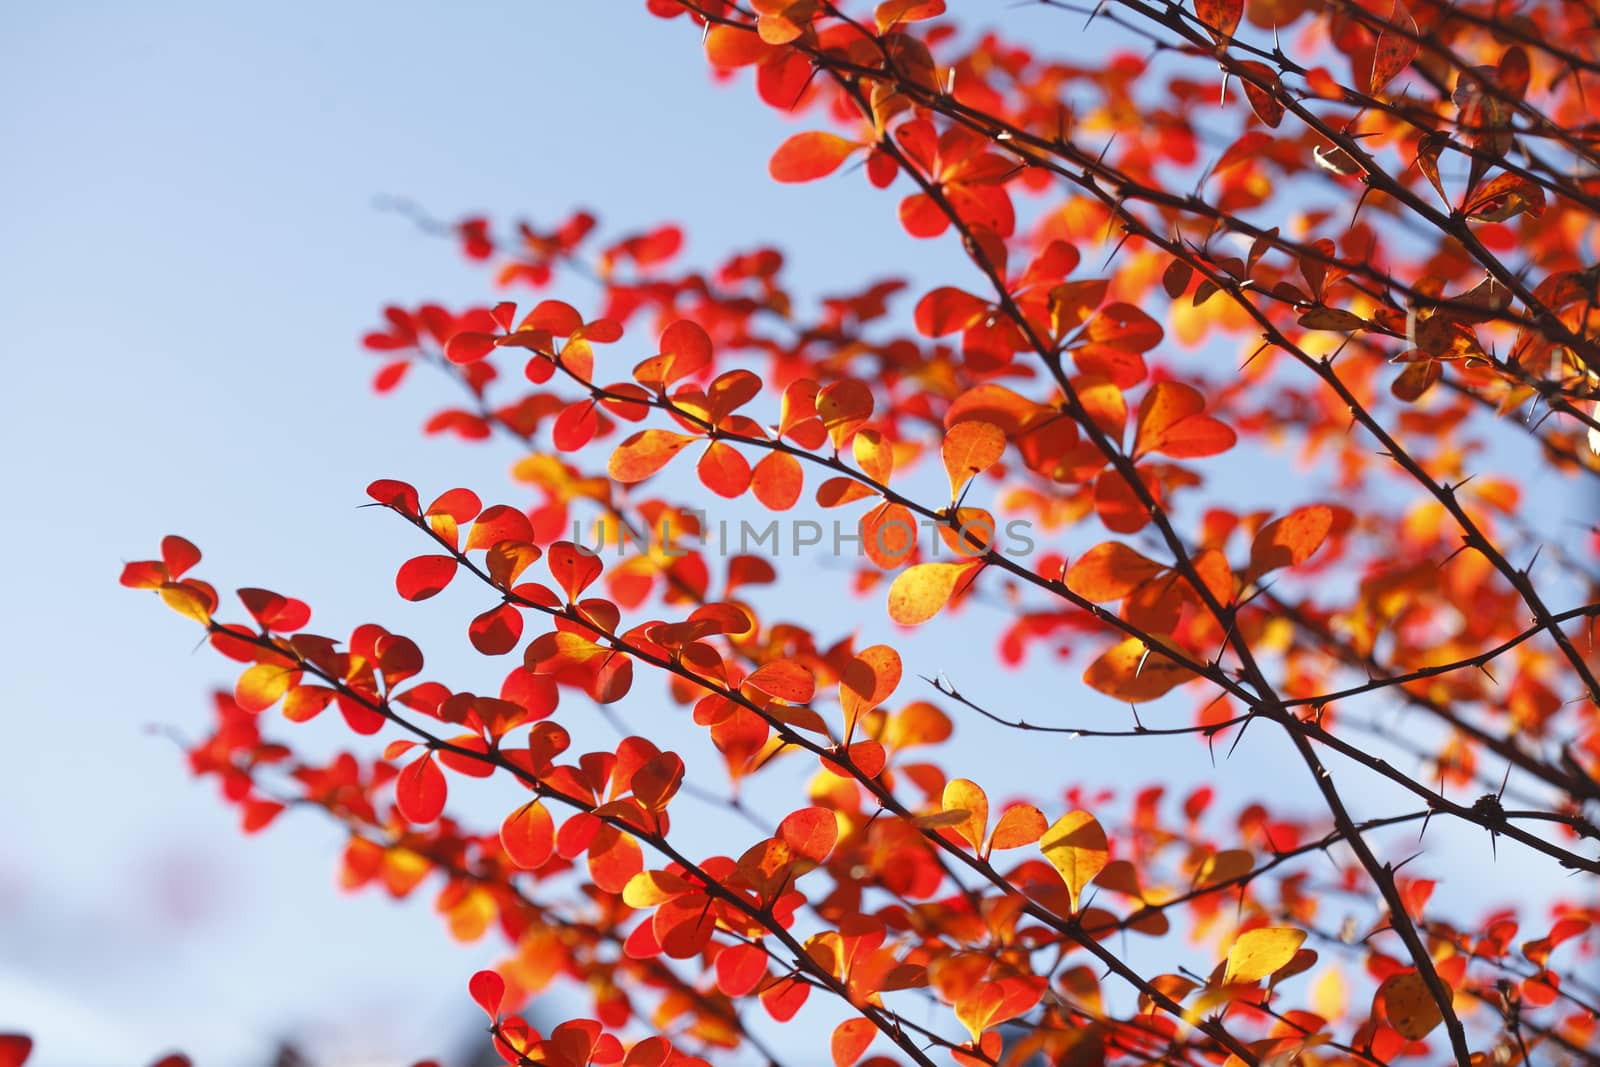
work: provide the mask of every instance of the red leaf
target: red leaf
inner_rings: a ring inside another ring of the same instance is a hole
[[[161,557],[167,568],[169,580],[176,581],[188,570],[198,563],[201,558],[200,550],[186,539],[175,535],[168,535],[161,540]]]
[[[497,1019],[504,1002],[506,987],[504,979],[495,971],[485,970],[475,973],[469,981],[469,992],[474,1002],[493,1020]]]
[[[603,565],[597,554],[582,551],[572,542],[563,541],[550,545],[547,557],[547,565],[552,578],[566,594],[569,603],[576,603],[584,590],[601,576]]]
[[[441,555],[415,557],[403,564],[396,576],[396,588],[401,596],[410,601],[418,601],[430,598],[446,588],[455,575],[458,564],[454,557]]]
[[[412,518],[419,517],[421,509],[417,491],[407,483],[390,479],[381,479],[373,482],[367,487],[367,494],[374,500]]]
[[[767,954],[755,944],[736,943],[726,947],[717,956],[715,967],[717,986],[722,993],[731,998],[743,997],[754,991],[767,977]]]
[[[448,789],[445,776],[429,753],[403,768],[396,779],[396,805],[401,815],[410,823],[423,824],[432,822],[439,817],[445,806]]]
[[[29,1036],[16,1033],[0,1034],[0,1067],[21,1067],[30,1056],[33,1046],[33,1041]]]
[[[793,979],[785,979],[770,986],[759,995],[763,1006],[775,1021],[782,1023],[792,1018],[805,1003],[811,987],[809,983]]]
[[[497,340],[495,336],[487,333],[469,331],[456,334],[445,345],[445,355],[450,362],[457,364],[468,364],[482,359],[494,349]]]
[[[555,830],[553,818],[540,800],[534,800],[512,812],[503,822],[499,834],[502,845],[510,859],[521,869],[536,870],[544,866],[555,852]]]
[[[474,647],[484,655],[503,655],[515,648],[523,633],[524,621],[521,613],[513,604],[503,603],[475,617],[469,625],[469,638]]]

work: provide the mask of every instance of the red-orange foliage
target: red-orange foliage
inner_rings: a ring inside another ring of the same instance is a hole
[[[243,588],[241,615],[192,573],[201,554],[178,536],[122,576],[196,621],[242,672],[190,760],[259,831],[294,803],[348,828],[342,880],[404,896],[430,883],[456,936],[504,938],[505,962],[468,982],[506,1061],[568,1067],[746,1061],[863,1063],[1258,1064],[1600,1062],[1592,959],[1600,792],[1600,688],[1589,636],[1600,572],[1582,550],[1538,553],[1551,481],[1593,493],[1600,466],[1590,448],[1600,371],[1600,13],[1586,4],[1441,2],[1048,0],[1066,43],[1087,15],[1119,42],[1086,55],[953,26],[940,0],[841,6],[819,0],[649,0],[726,79],[749,68],[760,99],[812,127],[775,143],[769,173],[782,183],[834,178],[841,198],[892,188],[909,234],[959,243],[972,268],[959,278],[881,282],[810,305],[784,286],[782,254],[760,247],[704,271],[676,264],[683,234],[673,225],[606,242],[587,213],[546,228],[468,220],[452,229],[512,299],[477,308],[391,307],[365,346],[383,356],[380,392],[424,364],[463,389],[427,431],[516,442],[524,498],[488,507],[468,488],[433,494],[384,478],[367,495],[416,531],[416,556],[395,562],[398,595],[420,602],[459,582],[483,593],[466,632],[480,654],[513,657],[497,694],[461,691],[428,674],[416,643],[370,622],[339,638],[313,634],[304,602]],[[786,512],[811,492],[861,532],[857,593],[900,624],[937,626],[1046,685],[1026,713],[958,689],[884,644],[858,648],[843,612],[791,622],[748,591],[802,575],[806,561],[714,552],[700,535],[718,497]],[[950,740],[979,725],[1021,747],[1098,735],[1134,754],[1148,737],[1189,734],[1218,758],[1215,786],[1170,798],[1131,763],[1125,793],[1087,796],[1072,780],[978,783]],[[693,763],[642,735],[579,754],[562,720],[610,703],[649,706],[663,697],[689,709],[722,761]],[[1433,902],[1434,877],[1497,882],[1509,898],[1535,865],[1573,872],[1560,905],[1469,915]],[[1245,730],[1272,733],[1304,774],[1304,796],[1253,798],[1249,765],[1220,758]],[[354,734],[387,736],[323,763],[297,754],[263,715],[276,706],[296,724],[336,707]],[[746,835],[712,854],[684,830],[689,786],[745,817]],[[519,1014],[530,996],[561,980],[589,990],[593,1012],[540,1034]],[[740,785],[803,762],[811,785],[777,809],[747,803]],[[502,822],[453,818],[452,795],[471,777],[496,779]],[[573,541],[571,524],[651,531],[634,552],[594,556]],[[1482,849],[1459,855],[1429,822],[1475,827]],[[578,277],[600,283],[582,307],[545,294]],[[783,1024],[817,1000],[830,1040]],[[1276,480],[1264,510],[1241,492],[1249,478]],[[1008,551],[1018,519],[1041,550]],[[5,1037],[0,1062],[22,1062],[27,1042]],[[1396,726],[1371,714],[1397,705],[1412,713]],[[1373,813],[1370,796],[1412,798]]]

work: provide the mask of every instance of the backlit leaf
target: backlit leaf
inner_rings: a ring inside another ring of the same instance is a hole
[[[1109,862],[1109,844],[1104,829],[1088,811],[1076,810],[1061,817],[1045,832],[1040,841],[1040,850],[1060,874],[1067,887],[1073,912],[1079,911],[1081,892]]]
[[[1253,983],[1274,973],[1289,964],[1307,937],[1306,933],[1299,929],[1284,927],[1270,927],[1251,930],[1239,935],[1229,949],[1223,979],[1224,983]]]
[[[445,807],[448,787],[443,773],[429,752],[402,769],[396,780],[395,801],[400,814],[408,821],[415,824],[431,823],[439,817]]]
[[[1004,452],[1006,441],[1004,433],[992,424],[977,420],[958,422],[947,430],[941,449],[941,454],[950,484],[952,500],[956,498],[968,481],[997,462]]]
[[[835,134],[824,131],[808,131],[791,136],[772,156],[769,166],[769,175],[777,181],[791,183],[812,181],[835,172],[859,145]]]
[[[1378,994],[1389,1022],[1400,1034],[1410,1040],[1420,1040],[1443,1022],[1443,1015],[1424,978],[1414,970],[1390,975],[1381,985]]]
[[[923,563],[909,568],[896,577],[889,590],[888,612],[891,619],[904,625],[918,625],[930,619],[945,607],[961,582],[975,570],[976,563]]]
[[[1396,0],[1386,28],[1379,35],[1373,54],[1373,65],[1368,87],[1370,93],[1377,94],[1396,76],[1410,64],[1417,54],[1417,24],[1401,0]]]
[[[613,452],[608,463],[608,473],[614,479],[625,484],[632,484],[646,479],[664,467],[685,447],[695,441],[695,437],[662,429],[648,429],[634,434],[621,443]]]

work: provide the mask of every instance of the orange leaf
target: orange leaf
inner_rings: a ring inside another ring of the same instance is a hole
[[[1151,452],[1161,452],[1175,458],[1192,458],[1216,454],[1231,448],[1237,439],[1234,431],[1218,420],[1202,414],[1206,402],[1199,391],[1188,385],[1171,381],[1156,383],[1147,391],[1140,405],[1133,454],[1135,458]]]
[[[875,7],[874,17],[880,33],[885,32],[900,24],[935,18],[943,14],[946,9],[945,0],[884,0]]]
[[[819,391],[816,398],[816,410],[832,439],[835,449],[840,449],[850,437],[870,416],[874,407],[874,400],[870,389],[865,383],[854,379],[845,379],[830,384]]]
[[[841,672],[839,680],[839,698],[847,726],[847,735],[853,732],[853,726],[860,716],[880,705],[892,695],[902,678],[903,666],[900,656],[891,646],[875,645],[859,651]]]
[[[678,452],[697,438],[662,429],[649,429],[633,434],[613,451],[608,464],[609,477],[625,484],[631,484],[644,480],[664,467]]]
[[[919,333],[926,337],[934,338],[961,331],[986,319],[992,312],[991,305],[970,293],[951,287],[941,287],[930,291],[920,299],[914,313],[914,322]]]
[[[962,489],[976,474],[981,473],[998,461],[1004,452],[1006,441],[1005,434],[996,426],[985,421],[971,420],[957,423],[948,429],[940,453],[950,482],[952,499],[959,495]]]
[[[1378,993],[1391,1026],[1408,1040],[1420,1040],[1443,1022],[1443,1017],[1425,979],[1414,970],[1392,975],[1381,984]]]
[[[1088,811],[1077,810],[1061,817],[1046,831],[1040,842],[1040,848],[1046,859],[1057,869],[1067,886],[1072,910],[1078,911],[1080,893],[1109,862],[1109,845],[1104,829]]]
[[[917,528],[915,515],[902,505],[885,501],[865,514],[860,522],[861,549],[872,562],[886,570],[894,569],[907,561],[915,551],[917,539]]]
[[[1019,803],[1007,808],[1001,815],[990,838],[988,845],[989,850],[1005,850],[1030,845],[1039,840],[1049,827],[1042,812],[1031,804]]]
[[[1143,556],[1135,550],[1119,542],[1106,542],[1092,548],[1077,560],[1066,573],[1065,583],[1073,592],[1089,600],[1099,603],[1119,601],[1168,568]]]
[[[237,703],[247,711],[256,712],[265,710],[277,703],[298,679],[299,672],[285,667],[278,663],[261,663],[253,666],[242,673],[236,683],[234,696]]]
[[[853,1067],[877,1034],[876,1026],[869,1019],[858,1017],[841,1022],[834,1030],[831,1041],[831,1054],[835,1067]]]
[[[1403,3],[1396,0],[1389,22],[1393,28],[1386,28],[1380,33],[1374,49],[1373,64],[1368,91],[1376,94],[1411,63],[1418,51],[1417,24]]]
[[[743,684],[773,697],[795,704],[809,703],[815,692],[815,678],[809,669],[794,660],[777,660],[763,665],[745,679]]]
[[[786,510],[796,503],[803,489],[803,471],[798,460],[787,452],[771,451],[757,463],[751,474],[750,487],[758,501],[769,510],[778,511]]]
[[[1269,523],[1256,534],[1251,547],[1250,575],[1257,577],[1277,568],[1296,566],[1310,558],[1324,542],[1332,526],[1334,515],[1332,508],[1325,505],[1313,505],[1300,508]]]
[[[1138,638],[1127,638],[1107,650],[1087,668],[1083,676],[1084,682],[1096,690],[1128,703],[1140,703],[1155,699],[1194,677],[1191,671]]]
[[[740,452],[725,441],[713,441],[697,463],[697,472],[702,484],[720,496],[731,499],[741,496],[750,486],[753,473],[748,462]]]
[[[164,604],[181,614],[203,624],[209,624],[213,605],[192,582],[166,582],[159,587],[158,594]]]
[[[981,983],[967,996],[958,1001],[954,1007],[957,1017],[968,1030],[975,1042],[979,1040],[984,1031],[1023,1014],[1033,1008],[1042,997],[1047,984],[1046,979],[1036,976],[1011,976]]]
[[[941,611],[950,600],[959,582],[981,564],[963,562],[959,563],[924,563],[909,568],[896,577],[890,588],[888,598],[888,612],[891,619],[904,625],[918,625],[930,619]]]
[[[818,807],[810,807],[797,810],[784,818],[779,825],[777,837],[791,848],[797,855],[805,858],[816,864],[821,864],[833,850],[838,836],[837,819],[832,811]]]
[[[860,145],[835,134],[824,131],[808,131],[792,136],[780,146],[771,158],[769,165],[769,176],[780,182],[793,183],[806,182],[824,177],[836,171]]]

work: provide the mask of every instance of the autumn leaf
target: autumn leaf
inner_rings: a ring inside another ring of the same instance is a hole
[[[1417,24],[1401,0],[1396,0],[1387,25],[1378,36],[1373,55],[1373,65],[1368,86],[1369,93],[1376,94],[1411,63],[1418,51]]]
[[[1152,452],[1160,452],[1175,458],[1194,458],[1216,454],[1232,448],[1237,438],[1233,430],[1213,417],[1203,414],[1205,402],[1199,391],[1188,385],[1165,380],[1154,385],[1146,392],[1139,409],[1132,455],[1136,458]]]
[[[1154,700],[1195,677],[1191,671],[1140,638],[1130,637],[1119,642],[1101,654],[1084,672],[1083,679],[1089,686],[1116,699],[1135,704]]]
[[[1219,45],[1233,36],[1244,12],[1244,0],[1195,0],[1195,12],[1200,21],[1209,29]]]
[[[542,802],[534,800],[511,812],[502,823],[499,834],[501,843],[508,857],[519,867],[526,870],[536,870],[544,866],[554,853],[555,841],[554,821]]]
[[[891,619],[903,625],[918,625],[929,620],[946,606],[960,582],[982,564],[971,562],[958,563],[923,563],[909,568],[896,577],[889,590],[888,609]]]
[[[1312,505],[1298,509],[1267,524],[1256,535],[1252,543],[1249,573],[1254,579],[1274,569],[1296,566],[1310,558],[1324,542],[1334,523],[1334,510],[1326,505]]]
[[[1388,976],[1380,986],[1377,995],[1382,1004],[1390,1025],[1408,1040],[1420,1040],[1443,1022],[1443,1016],[1426,980],[1416,971],[1406,971]]]
[[[1287,927],[1256,928],[1239,935],[1229,949],[1223,979],[1224,983],[1253,983],[1274,973],[1284,967],[1292,960],[1307,936],[1304,931]]]
[[[982,847],[987,832],[988,810],[988,799],[982,788],[968,779],[956,778],[946,784],[942,798],[942,809],[948,813],[960,812],[963,816],[962,821],[950,824],[961,837],[976,851]]]
[[[1041,852],[1060,874],[1068,889],[1071,910],[1078,912],[1081,892],[1109,862],[1109,844],[1104,829],[1088,811],[1076,810],[1061,817],[1044,833],[1039,845]]]
[[[412,601],[419,601],[433,597],[447,587],[457,572],[458,562],[454,556],[428,555],[413,558],[402,565],[396,576],[396,589],[403,598]]]
[[[0,1067],[22,1067],[29,1057],[33,1047],[33,1041],[29,1036],[17,1033],[0,1033]]]
[[[941,454],[951,488],[951,498],[955,499],[972,478],[995,464],[1002,457],[1006,442],[1005,434],[993,424],[977,420],[957,422],[946,431],[941,450]]]
[[[426,824],[435,821],[443,811],[447,797],[447,784],[443,774],[430,752],[404,767],[396,780],[395,803],[402,817],[413,824]]]
[[[826,131],[811,131],[797,134],[788,139],[772,156],[769,166],[769,174],[777,181],[789,183],[807,182],[832,174],[861,145]]]
[[[1106,542],[1092,548],[1071,565],[1064,578],[1067,587],[1084,598],[1101,603],[1121,600],[1167,568],[1119,542]]]
[[[608,474],[614,479],[625,484],[632,484],[646,479],[667,465],[678,452],[694,441],[695,437],[661,429],[648,429],[634,434],[621,443],[613,452],[608,463]]]

